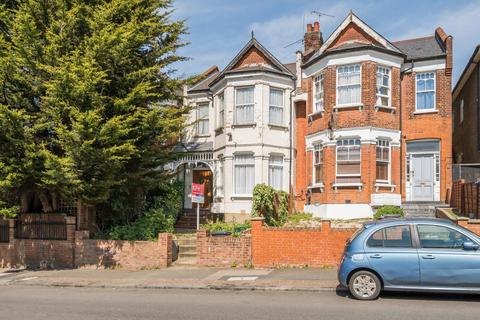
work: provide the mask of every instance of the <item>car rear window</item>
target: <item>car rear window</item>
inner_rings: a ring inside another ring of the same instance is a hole
[[[393,226],[384,228],[377,231],[371,235],[367,242],[367,247],[374,247],[397,248],[409,248],[413,247],[411,233],[409,225],[400,225],[398,226]]]

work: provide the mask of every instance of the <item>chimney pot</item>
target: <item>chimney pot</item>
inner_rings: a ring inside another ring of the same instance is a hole
[[[315,22],[314,23],[314,27],[313,31],[315,32],[319,32],[320,30],[320,26],[318,21],[317,21]]]
[[[313,30],[312,24],[308,23],[310,24],[307,24],[307,32],[312,32]]]

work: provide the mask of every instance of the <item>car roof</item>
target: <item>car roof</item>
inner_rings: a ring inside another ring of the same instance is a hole
[[[374,226],[393,225],[397,225],[407,223],[411,224],[414,223],[431,223],[436,224],[447,225],[449,226],[454,224],[451,220],[434,218],[385,218],[387,219],[383,219],[366,222],[364,223],[364,227],[367,228]]]

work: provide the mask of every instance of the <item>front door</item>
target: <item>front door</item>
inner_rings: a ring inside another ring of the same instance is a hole
[[[433,154],[423,154],[421,155],[413,155],[412,158],[412,201],[434,201],[434,158]]]

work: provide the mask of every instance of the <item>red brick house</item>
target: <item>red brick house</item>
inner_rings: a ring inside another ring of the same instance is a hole
[[[305,36],[305,51],[297,53],[297,72],[296,94],[293,98],[295,117],[295,178],[294,182],[298,209],[313,213],[317,216],[328,218],[346,218],[367,217],[372,215],[372,208],[386,204],[399,205],[416,209],[438,205],[445,201],[447,192],[451,184],[452,142],[452,111],[451,88],[452,60],[452,39],[439,26],[430,36],[393,42],[387,39],[351,12],[348,16],[324,42],[318,22],[308,26]]]

